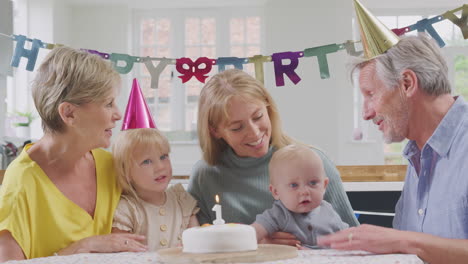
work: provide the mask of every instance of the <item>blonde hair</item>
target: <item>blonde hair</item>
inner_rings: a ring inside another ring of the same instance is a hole
[[[116,139],[112,145],[112,152],[114,159],[114,164],[117,176],[118,185],[122,188],[123,193],[132,197],[138,200],[138,196],[135,189],[131,183],[130,169],[138,163],[134,158],[135,151],[140,151],[152,149],[158,149],[162,153],[170,153],[170,146],[167,139],[159,130],[151,128],[141,128],[137,129],[133,129],[122,131],[118,134]]]
[[[228,108],[231,99],[236,96],[241,97],[249,101],[265,103],[271,123],[271,140],[269,144],[279,149],[296,141],[285,134],[282,130],[280,118],[276,105],[271,96],[263,84],[242,70],[234,69],[229,69],[213,76],[204,87],[200,94],[198,113],[198,134],[200,146],[202,150],[204,160],[210,165],[216,165],[219,161],[220,154],[228,147],[227,143],[222,139],[215,138],[210,132],[210,128],[217,128],[217,126],[229,119]]]
[[[42,127],[45,133],[58,133],[64,131],[65,125],[59,114],[58,109],[59,105],[64,102],[68,102],[77,105],[85,104],[91,102],[98,102],[103,100],[110,95],[114,86],[120,82],[120,76],[112,67],[110,62],[106,61],[100,57],[86,52],[63,46],[53,49],[45,58],[39,68],[32,85],[32,95],[36,108],[42,120]]]
[[[291,144],[280,149],[273,154],[269,164],[270,183],[273,185],[275,177],[274,178],[275,173],[273,173],[278,166],[284,166],[291,163],[291,161],[296,160],[306,161],[313,163],[318,162],[322,163],[320,156],[314,151],[307,146],[302,144]],[[322,175],[326,177],[324,169]],[[323,164],[322,167],[323,170]]]

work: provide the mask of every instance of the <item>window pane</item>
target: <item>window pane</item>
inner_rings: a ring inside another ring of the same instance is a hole
[[[164,76],[161,76],[159,80],[158,92],[159,100],[160,101],[168,102],[170,101],[171,91],[170,86],[171,88],[170,76],[166,76],[168,75]]]
[[[247,43],[252,44],[260,44],[260,18],[258,17],[250,17],[248,18],[247,19]]]
[[[213,58],[211,59],[215,58],[216,54],[216,51],[214,47],[202,47],[201,50],[201,54],[203,55],[200,55],[204,57]]]
[[[155,42],[155,37],[154,33],[155,25],[155,20],[153,19],[144,19],[142,20],[141,21],[141,43],[144,45],[153,45]]]
[[[401,155],[396,155],[394,156],[385,156],[384,161],[385,163],[383,164],[388,165],[403,165],[407,164],[407,162],[405,158]]]
[[[243,70],[255,78],[255,68],[253,63],[243,64],[244,69]]]
[[[195,60],[201,55],[200,52],[200,48],[198,47],[186,47],[186,52],[185,56],[191,58],[193,59],[191,60]]]
[[[188,18],[186,19],[185,28],[185,37],[186,35],[185,43],[188,45],[192,45],[201,43],[200,42],[200,19],[198,18]]]
[[[385,164],[388,165],[392,165],[407,164],[407,160],[402,156],[402,153],[404,148],[408,142],[407,138],[405,140],[401,142],[388,144],[384,144],[384,148]]]
[[[244,52],[244,47],[242,46],[231,46],[231,56],[240,57],[245,57]]]
[[[216,41],[216,24],[214,18],[204,18],[202,21],[201,30],[202,28],[201,35],[201,44],[210,45],[214,45]]]
[[[165,103],[160,103],[158,104],[157,105],[157,114],[153,115],[156,125],[160,130],[166,131],[170,131],[170,111],[169,104]]]
[[[139,78],[139,82],[142,92],[144,96],[147,100],[150,99],[153,101],[154,101],[155,94],[155,90],[150,88],[151,79],[148,75],[148,77],[143,77]]]
[[[260,47],[258,46],[247,46],[246,58],[247,57],[251,57],[255,55],[259,55],[260,53]]]
[[[161,19],[157,21],[156,31],[157,37],[157,44],[159,45],[163,45],[168,46],[170,41],[170,21],[167,19]]]
[[[157,47],[156,50],[157,57],[170,57],[170,48],[168,47]]]
[[[202,88],[202,86],[203,84],[198,81],[199,80],[193,77],[192,79],[185,84],[187,97],[189,97],[198,96]]]
[[[458,55],[460,56],[456,56],[455,61],[455,95],[461,95],[466,100],[468,100],[468,59],[467,57],[463,55]]]
[[[231,39],[231,44],[240,44],[244,43],[244,19],[242,18],[232,18],[230,22],[230,29],[231,35],[230,33]]]
[[[187,104],[186,119],[185,130],[188,131],[196,131],[197,129],[197,116],[198,102],[194,103],[189,103]]]

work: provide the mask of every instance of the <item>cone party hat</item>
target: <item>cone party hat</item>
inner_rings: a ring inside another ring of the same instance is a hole
[[[156,128],[155,124],[153,120],[150,112],[138,82],[136,78],[134,78],[128,102],[123,120],[122,129],[120,130],[124,130],[140,128]]]
[[[389,49],[398,43],[399,39],[397,35],[390,30],[373,15],[357,0],[354,0],[354,2],[357,19],[359,23],[361,35],[361,40],[363,47],[365,59],[371,59],[379,55],[385,53]]]

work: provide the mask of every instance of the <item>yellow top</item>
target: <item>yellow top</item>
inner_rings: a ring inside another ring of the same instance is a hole
[[[117,185],[113,165],[113,160],[110,153],[101,149],[91,150],[95,161],[97,184],[97,195],[94,219],[86,211],[70,200],[62,193],[41,169],[36,162],[32,161],[26,151],[32,144],[28,144],[20,155],[11,163],[6,172],[3,184],[0,189],[0,230],[8,230],[22,249],[27,259],[49,256],[72,243],[86,237],[111,233],[113,214],[118,204],[121,192]]]

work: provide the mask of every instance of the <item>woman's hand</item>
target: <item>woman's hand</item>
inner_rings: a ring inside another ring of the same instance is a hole
[[[283,232],[275,232],[277,233],[273,233],[270,237],[266,237],[259,242],[259,243],[264,244],[279,244],[292,246],[296,247],[302,243],[293,235],[289,233]]]
[[[147,246],[141,243],[147,239],[143,236],[134,234],[122,233],[112,233],[114,234],[102,235],[94,236],[82,239],[59,251],[57,255],[67,255],[81,253],[107,253],[128,251],[129,252],[143,252],[148,250]]]

